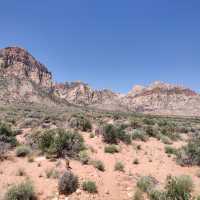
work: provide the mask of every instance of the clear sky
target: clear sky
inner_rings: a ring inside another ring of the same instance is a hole
[[[66,81],[81,80],[88,83],[94,88],[107,88],[124,93],[130,90],[134,84],[148,84],[153,81],[157,80],[184,85],[192,88],[197,91],[200,91],[200,0],[1,0],[0,5],[0,47],[13,46],[20,46],[25,48],[38,59],[43,63],[53,72],[54,78],[57,82]]]

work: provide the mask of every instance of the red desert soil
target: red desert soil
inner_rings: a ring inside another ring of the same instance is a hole
[[[190,175],[195,183],[195,189],[194,193],[197,194],[200,192],[200,178],[196,177],[199,167],[182,167],[176,164],[172,157],[168,157],[164,149],[165,145],[155,139],[151,139],[146,142],[133,142],[134,145],[127,146],[123,144],[120,144],[121,152],[116,154],[108,154],[104,153],[104,148],[105,144],[102,143],[101,137],[90,138],[88,133],[82,133],[85,139],[87,145],[95,150],[95,153],[90,152],[90,156],[94,159],[98,159],[104,162],[106,171],[104,172],[99,171],[91,165],[83,165],[78,161],[71,160],[70,164],[72,168],[72,172],[79,176],[80,183],[86,180],[91,180],[96,182],[98,190],[98,194],[93,195],[81,190],[81,187],[73,194],[67,197],[62,197],[59,199],[78,200],[127,200],[132,199],[138,178],[142,176],[149,175],[157,179],[161,188],[165,183],[166,177],[170,174],[174,176],[185,175]],[[14,152],[11,152],[11,160],[7,160],[0,163],[0,195],[3,195],[7,189],[9,185],[20,182],[28,177],[33,181],[40,200],[54,199],[58,199],[57,184],[57,179],[50,179],[46,178],[45,171],[52,168],[55,168],[61,172],[64,171],[64,161],[61,159],[55,162],[51,162],[44,157],[36,157],[34,162],[28,162],[26,158],[19,158],[15,157]],[[118,172],[114,171],[114,166],[117,161],[122,161],[125,167],[125,172]],[[16,175],[19,168],[24,168],[26,175],[21,177]],[[133,165],[133,160],[138,157],[139,163],[138,165]],[[141,150],[137,150],[133,147],[137,144],[141,144]],[[176,146],[180,146],[184,143],[179,142],[172,145]],[[60,164],[58,167],[57,165],[60,160]]]

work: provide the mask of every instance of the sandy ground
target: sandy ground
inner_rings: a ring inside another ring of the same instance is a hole
[[[76,192],[65,199],[71,200],[88,200],[92,199],[99,200],[127,200],[132,199],[136,186],[137,181],[141,176],[150,175],[158,180],[160,188],[164,186],[167,175],[179,176],[180,175],[190,175],[195,183],[195,189],[194,194],[200,193],[200,179],[196,175],[199,169],[198,167],[182,167],[176,164],[173,157],[168,157],[164,150],[165,145],[155,139],[151,139],[146,142],[133,142],[133,145],[128,145],[120,144],[121,152],[116,154],[108,154],[104,153],[104,145],[100,137],[89,138],[89,133],[82,133],[85,139],[86,144],[94,149],[95,153],[90,152],[90,156],[94,159],[102,160],[105,165],[106,171],[104,172],[99,171],[90,165],[83,165],[78,161],[71,160],[70,163],[73,173],[79,176],[80,183],[86,180],[91,180],[96,182],[98,190],[98,194],[92,195],[85,192],[80,189]],[[14,156],[14,152],[11,152],[11,159],[0,163],[0,195],[3,195],[7,189],[11,184],[20,182],[28,177],[33,181],[40,200],[53,199],[57,199],[57,179],[48,179],[45,174],[45,171],[54,167],[62,173],[64,169],[64,161],[60,159],[60,165],[57,167],[58,161],[52,162],[42,157],[36,157],[34,162],[31,163],[27,161],[27,158],[17,158]],[[117,161],[122,161],[125,167],[125,172],[120,172],[114,171],[114,166]],[[23,168],[26,174],[25,176],[17,176],[17,171],[21,168]],[[139,161],[139,165],[134,165],[133,161],[136,157]],[[139,144],[141,145],[141,150],[137,150],[133,147]],[[175,146],[182,146],[181,141],[173,144]]]

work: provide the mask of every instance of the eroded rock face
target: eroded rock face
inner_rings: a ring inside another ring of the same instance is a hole
[[[72,83],[67,82],[64,84],[56,84],[55,87],[55,93],[58,97],[66,99],[68,102],[73,103],[79,105],[86,105],[105,104],[109,104],[113,103],[118,100],[119,100],[119,94],[117,94],[109,90],[94,90],[91,88],[90,88],[88,84],[78,81],[74,82],[70,82]]]
[[[42,103],[45,98],[45,102],[50,101],[48,96],[51,94],[53,81],[52,80],[52,76],[45,66],[39,62],[31,55],[24,49],[17,47],[8,47],[0,50],[0,101],[11,102],[35,102]]]
[[[40,63],[24,49],[17,47],[6,47],[8,48],[1,49],[0,52],[0,73],[5,76],[14,77],[21,79],[27,78],[33,81],[34,83],[39,84],[43,87],[51,87],[52,85],[52,76],[51,74],[44,65]]]
[[[133,90],[130,92],[128,94],[123,100],[124,104],[128,104],[130,110],[134,110],[143,112],[167,114],[193,115],[199,115],[200,105],[200,96],[195,92],[189,89],[184,87],[171,84],[164,83],[156,81],[148,87],[144,87],[139,90]]]

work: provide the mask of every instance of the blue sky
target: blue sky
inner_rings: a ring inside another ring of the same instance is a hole
[[[1,2],[0,20],[1,18],[0,43],[1,48],[8,46],[20,46],[25,48],[44,64],[53,72],[54,78],[57,82],[66,81],[81,80],[88,83],[94,88],[107,88],[124,93],[129,91],[134,84],[141,84],[146,85],[155,80],[159,80],[184,85],[200,91],[200,0],[85,0],[5,0]]]

